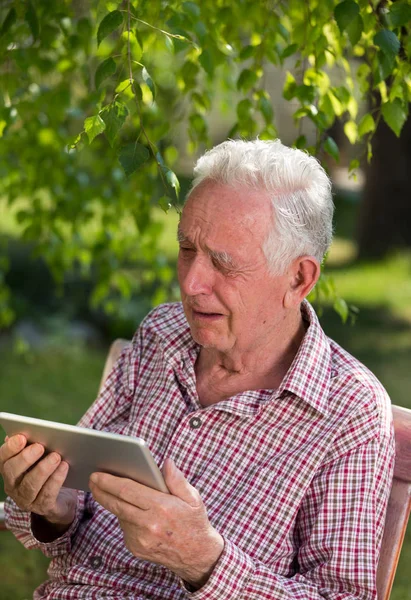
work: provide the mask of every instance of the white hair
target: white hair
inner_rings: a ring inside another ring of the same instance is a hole
[[[243,186],[267,192],[271,199],[273,211],[273,225],[262,246],[270,272],[274,274],[283,274],[295,258],[306,255],[314,256],[320,263],[328,249],[332,239],[333,204],[330,180],[318,161],[303,151],[285,146],[279,140],[265,141],[257,139],[253,141],[231,140],[221,143],[200,157],[194,169],[194,178],[188,196],[201,184],[207,180],[233,187]]]

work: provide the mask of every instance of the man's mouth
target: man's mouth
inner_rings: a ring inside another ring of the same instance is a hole
[[[223,317],[222,313],[206,312],[200,311],[196,309],[193,308],[192,311],[193,317],[196,319],[207,320],[209,321],[216,320]]]

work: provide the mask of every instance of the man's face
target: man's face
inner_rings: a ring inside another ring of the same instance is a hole
[[[259,191],[229,187],[211,182],[205,182],[192,193],[185,206],[179,227],[179,238],[178,275],[184,309],[194,340],[204,347],[226,352],[236,349],[243,353],[272,342],[272,333],[281,331],[281,324],[285,317],[283,299],[288,283],[288,276],[274,276],[269,274],[262,246],[272,222],[272,211],[268,195]]]

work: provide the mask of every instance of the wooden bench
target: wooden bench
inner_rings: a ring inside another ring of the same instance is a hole
[[[389,500],[377,576],[378,600],[388,600],[390,595],[398,562],[411,508],[411,410],[393,405],[393,411],[396,446],[396,458],[393,483]],[[130,342],[118,339],[112,345],[106,360],[100,385],[100,389],[124,347]],[[0,502],[0,530],[5,529],[4,522],[4,505]]]

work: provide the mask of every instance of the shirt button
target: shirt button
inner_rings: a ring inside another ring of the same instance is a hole
[[[189,421],[190,427],[193,429],[197,429],[201,427],[202,423],[200,418],[198,417],[192,417]]]
[[[99,556],[93,556],[89,558],[89,563],[92,568],[96,569],[100,567],[102,563],[102,558]]]

